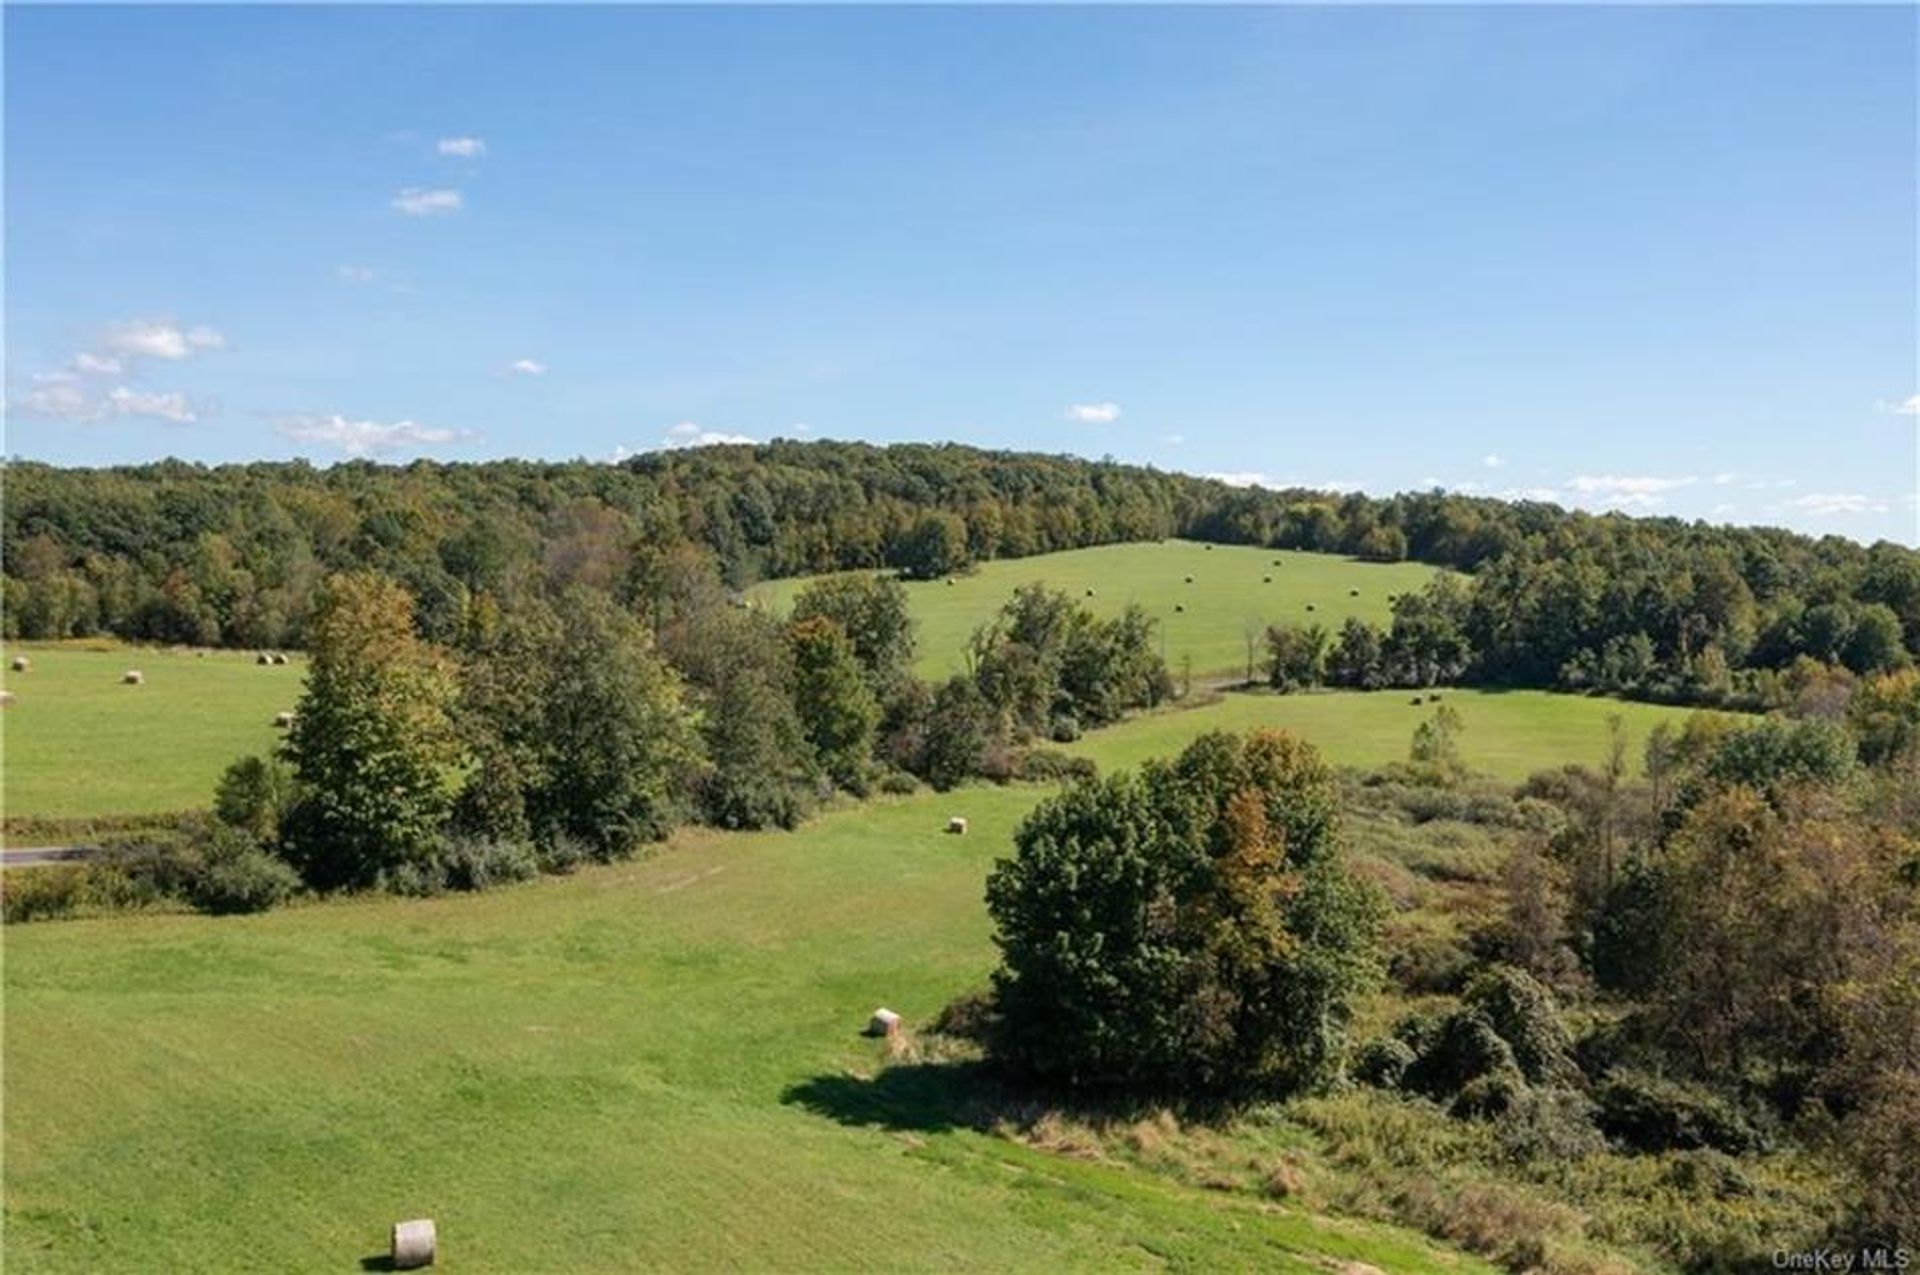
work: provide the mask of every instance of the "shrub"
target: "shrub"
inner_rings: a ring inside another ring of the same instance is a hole
[[[1606,1142],[1594,1125],[1594,1107],[1591,1101],[1577,1091],[1554,1087],[1528,1087],[1515,1094],[1496,1122],[1496,1130],[1503,1148],[1516,1160],[1529,1161],[1565,1162],[1606,1151]]]
[[[1500,1067],[1476,1076],[1461,1087],[1449,1107],[1449,1113],[1459,1118],[1488,1119],[1509,1115],[1519,1106],[1528,1092],[1527,1080],[1516,1068]]]
[[[888,767],[879,774],[875,785],[879,792],[890,795],[911,795],[919,790],[919,780],[909,772]]]
[[[224,823],[247,831],[263,842],[277,838],[282,820],[293,801],[294,785],[292,773],[282,762],[270,757],[253,756],[240,759],[226,769],[217,786],[214,802],[215,812]]]
[[[1748,1121],[1720,1097],[1705,1090],[1637,1070],[1623,1068],[1610,1073],[1596,1091],[1599,1127],[1610,1139],[1627,1148],[1646,1152],[1710,1148],[1737,1155],[1764,1149],[1764,1140]]]
[[[1572,1061],[1572,1041],[1561,1022],[1552,994],[1533,977],[1514,967],[1501,965],[1484,970],[1468,985],[1462,1001],[1483,1014],[1496,1033],[1510,1046],[1515,1062],[1530,1082],[1541,1083],[1565,1079],[1578,1072]]]
[[[266,851],[250,836],[235,829],[220,829],[209,837],[203,848],[200,866],[188,887],[187,898],[199,910],[213,914],[251,913],[267,910],[285,901],[300,887],[299,877],[288,864]]]
[[[1418,1056],[1406,1074],[1406,1087],[1439,1100],[1460,1093],[1469,1084],[1480,1077],[1509,1072],[1523,1079],[1512,1049],[1484,1014],[1475,1009],[1465,1007],[1443,1017],[1433,1029],[1419,1028],[1409,1033]]]
[[[536,844],[534,853],[540,872],[562,875],[570,873],[583,864],[592,861],[594,851],[590,845],[564,832],[557,832]]]
[[[39,867],[13,869],[0,874],[0,914],[8,924],[71,916],[81,903],[87,870],[79,865],[50,865]]]
[[[1097,766],[1091,758],[1077,756],[1057,750],[1041,748],[1029,748],[1020,754],[1018,768],[1021,777],[1029,780],[1066,782],[1090,780],[1097,776]]]
[[[1362,1083],[1378,1088],[1395,1089],[1400,1087],[1408,1070],[1418,1058],[1414,1050],[1406,1041],[1395,1037],[1386,1037],[1369,1041],[1356,1053],[1352,1067],[1353,1076]]]
[[[540,864],[532,846],[524,842],[455,835],[442,838],[436,858],[445,888],[460,891],[480,891],[499,885],[528,880],[540,874]]]

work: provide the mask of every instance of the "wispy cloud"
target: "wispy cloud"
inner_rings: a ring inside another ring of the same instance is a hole
[[[705,428],[693,422],[681,422],[669,428],[661,442],[661,446],[668,449],[722,445],[754,445],[758,440],[740,434]]]
[[[197,421],[199,416],[184,393],[175,391],[159,392],[140,391],[124,386],[116,386],[108,394],[106,400],[111,415],[157,419],[176,424],[189,424]]]
[[[530,358],[521,358],[508,365],[507,372],[517,375],[538,376],[544,375],[550,368],[546,363]]]
[[[1170,446],[1179,446],[1185,443],[1185,435],[1176,432],[1165,435],[1162,439],[1163,444]]]
[[[472,159],[484,156],[487,152],[487,146],[483,139],[473,136],[457,136],[438,139],[436,149],[440,155]]]
[[[1787,506],[1814,517],[1860,516],[1886,513],[1890,507],[1885,501],[1862,493],[1842,492],[1807,493],[1786,501]]]
[[[1496,453],[1490,453],[1482,457],[1481,463],[1484,467],[1491,468],[1499,468],[1505,464],[1503,457]]]
[[[1884,400],[1877,401],[1875,405],[1876,410],[1895,414],[1911,416],[1920,416],[1920,394],[1916,394],[1899,403],[1889,403]]]
[[[1627,509],[1652,509],[1664,504],[1667,493],[1696,484],[1698,478],[1691,475],[1678,477],[1649,475],[1600,474],[1596,475],[1577,475],[1566,482],[1566,489],[1590,503],[1606,508]]]
[[[1076,423],[1089,424],[1109,424],[1118,420],[1121,415],[1121,407],[1117,403],[1109,402],[1070,405],[1065,411],[1065,418]]]
[[[425,425],[409,420],[388,423],[352,420],[337,413],[322,415],[293,415],[280,418],[276,427],[280,434],[294,441],[332,448],[351,458],[401,451],[421,450],[469,440],[476,437],[472,431]]]
[[[406,215],[420,217],[448,214],[460,210],[463,206],[463,198],[460,191],[452,189],[430,189],[410,187],[399,191],[391,201],[391,207]]]
[[[359,284],[368,284],[374,282],[377,277],[377,272],[369,267],[357,265],[344,264],[337,267],[335,272],[338,278],[350,283]]]
[[[108,325],[100,346],[111,354],[175,361],[185,360],[200,352],[224,347],[225,339],[219,332],[205,325],[183,329],[172,322],[137,319]]]

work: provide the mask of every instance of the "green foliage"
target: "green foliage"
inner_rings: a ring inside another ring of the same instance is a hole
[[[71,916],[85,901],[88,869],[75,865],[52,865],[9,870],[0,876],[0,917],[9,925]]]
[[[479,761],[465,785],[459,822],[484,839],[549,841],[563,833],[589,846],[595,859],[618,858],[665,834],[677,820],[679,799],[700,761],[699,743],[680,679],[661,659],[645,629],[631,615],[599,595],[574,586],[560,595],[551,606],[528,598],[507,614],[491,638],[466,661],[462,678],[462,712]]]
[[[1329,637],[1325,629],[1319,625],[1297,626],[1269,626],[1266,631],[1269,683],[1274,689],[1284,693],[1318,686],[1325,677]]]
[[[1409,749],[1409,761],[1439,777],[1457,777],[1465,772],[1459,741],[1465,724],[1454,706],[1443,704],[1415,729]]]
[[[1743,1117],[1720,1097],[1705,1089],[1623,1067],[1610,1073],[1595,1089],[1598,1125],[1608,1137],[1631,1149],[1645,1152],[1710,1148],[1738,1156],[1764,1148],[1764,1140]]]
[[[837,785],[851,792],[864,792],[881,711],[848,635],[833,620],[818,616],[793,622],[788,635],[795,670],[794,701],[801,725],[822,768]]]
[[[828,620],[846,634],[876,696],[883,699],[911,674],[916,648],[915,629],[905,588],[894,578],[879,574],[850,574],[822,577],[803,588],[794,600],[791,617],[796,624],[816,618]]]
[[[200,862],[189,883],[185,897],[199,910],[214,914],[251,913],[265,911],[281,904],[300,888],[300,877],[288,863],[269,852],[244,829],[208,824],[200,851]]]
[[[782,625],[757,611],[722,608],[696,615],[674,642],[673,657],[697,690],[707,765],[699,784],[699,803],[706,821],[721,828],[795,827],[811,810],[816,759],[794,701],[795,670],[793,656]]]
[[[1530,1083],[1543,1084],[1568,1080],[1578,1075],[1572,1059],[1572,1041],[1560,1018],[1559,1009],[1551,992],[1530,974],[1510,966],[1496,965],[1483,970],[1468,984],[1461,1002],[1479,1012],[1511,1049],[1515,1063]]]
[[[329,581],[310,630],[312,658],[306,686],[284,750],[300,783],[301,797],[286,819],[282,834],[305,879],[319,888],[366,885],[429,854],[452,803],[450,770],[460,756],[451,721],[454,683],[442,659],[413,632],[411,599],[397,584],[375,573],[336,576]]]
[[[990,739],[992,727],[988,705],[972,679],[959,675],[942,684],[932,697],[919,733],[921,744],[917,770],[937,791],[950,789],[978,771],[982,755]]]
[[[902,539],[895,560],[904,572],[924,580],[938,578],[966,569],[972,562],[965,523],[954,514],[936,511],[924,514],[914,523]]]
[[[255,756],[235,761],[224,773],[215,792],[214,811],[223,822],[247,832],[264,843],[277,839],[282,820],[296,798],[292,772],[278,758]]]
[[[1070,1085],[1161,1091],[1285,1090],[1328,1080],[1338,1067],[1351,998],[1373,978],[1371,897],[1346,875],[1335,858],[1331,777],[1311,749],[1282,735],[1208,738],[1169,764],[1076,786],[1039,806],[1016,833],[1016,855],[997,866],[988,882],[988,899],[1004,961],[994,983],[1003,1029],[995,1043],[1001,1061],[1038,1077]]]

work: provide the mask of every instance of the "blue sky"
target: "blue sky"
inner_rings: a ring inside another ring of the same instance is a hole
[[[611,456],[716,437],[944,440],[1115,457],[1248,480],[1394,490],[1433,485],[1912,542],[1916,415],[1916,12],[1910,8],[1250,9],[8,8],[5,13],[7,453],[75,465],[160,458]]]

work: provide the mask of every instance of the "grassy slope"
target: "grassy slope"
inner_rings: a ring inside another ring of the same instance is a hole
[[[1326,1257],[1354,1258],[1394,1271],[1483,1269],[1395,1228],[1312,1217],[1295,1208],[1198,1190],[1138,1168],[1064,1158],[955,1126],[954,1096],[938,1087],[905,1093],[867,1083],[879,1050],[853,1034],[879,1002],[919,1019],[984,976],[992,960],[979,883],[1038,790],[971,790],[832,813],[798,834],[686,835],[652,860],[473,898],[322,904],[255,918],[148,917],[21,927],[7,933],[5,1260],[9,1271],[151,1271],[226,1266],[240,1253],[253,1270],[341,1270],[380,1250],[390,1221],[420,1214],[438,1219],[447,1265],[473,1272],[671,1268],[1312,1269]],[[937,832],[950,811],[974,821],[965,839]]]
[[[1287,696],[1233,693],[1210,705],[1141,715],[1108,729],[1087,734],[1070,749],[1092,757],[1105,769],[1132,767],[1146,758],[1175,752],[1199,732],[1220,729],[1238,731],[1261,726],[1287,728],[1312,741],[1337,765],[1367,768],[1406,758],[1413,730],[1436,710],[1430,701],[1416,707],[1409,691],[1331,691]],[[1636,764],[1646,732],[1661,721],[1681,722],[1691,710],[1537,691],[1447,690],[1442,697],[1462,718],[1461,752],[1469,767],[1514,782],[1539,769],[1567,762],[1603,763],[1609,743],[1608,717],[1619,713],[1627,729],[1629,763]]]
[[[1245,674],[1245,622],[1320,622],[1333,631],[1350,614],[1384,624],[1390,618],[1388,594],[1418,590],[1436,569],[1413,563],[1371,564],[1332,555],[1168,541],[1110,546],[987,563],[950,585],[939,581],[907,584],[921,644],[917,670],[922,677],[941,677],[958,670],[967,639],[1020,585],[1037,582],[1068,591],[1101,614],[1116,614],[1129,602],[1139,602],[1160,623],[1169,668],[1179,676],[1183,657],[1191,655],[1194,677]],[[755,595],[764,603],[784,611],[806,580],[785,580],[760,585]]]
[[[207,807],[218,775],[237,757],[270,749],[278,736],[272,724],[274,713],[295,706],[303,674],[301,657],[286,666],[256,667],[251,653],[213,652],[201,657],[185,651],[100,644],[65,646],[9,644],[0,668],[9,668],[14,654],[29,656],[30,672],[3,674],[16,702],[0,712],[0,733],[4,739],[5,812],[10,816],[71,817],[150,813]],[[122,673],[138,667],[147,677],[142,686],[120,685]]]

